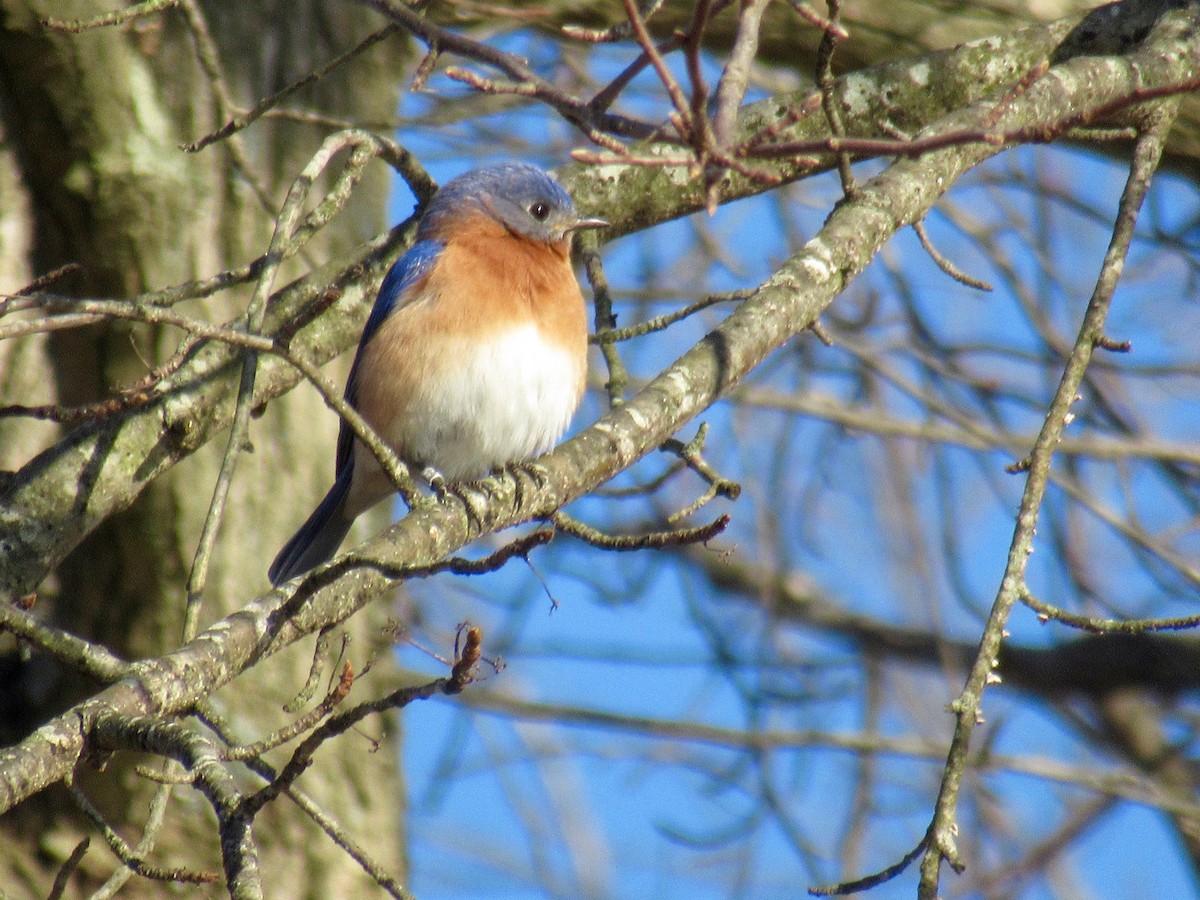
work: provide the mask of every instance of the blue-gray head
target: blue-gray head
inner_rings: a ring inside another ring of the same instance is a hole
[[[555,243],[565,240],[576,230],[607,226],[604,220],[579,217],[567,192],[545,172],[529,164],[507,162],[485,166],[462,174],[447,182],[435,196],[422,219],[418,237],[435,237],[457,217],[482,212],[516,234],[544,243]]]

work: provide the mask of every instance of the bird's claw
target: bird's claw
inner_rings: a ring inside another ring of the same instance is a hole
[[[515,474],[523,473],[530,477],[540,489],[546,487],[550,480],[550,473],[546,466],[535,460],[518,460],[508,464],[507,468]]]
[[[513,478],[515,499],[518,505],[523,505],[525,501],[522,475],[526,476],[533,481],[538,490],[544,489],[549,483],[550,475],[545,466],[534,460],[514,460],[499,468],[496,472],[509,475]]]
[[[427,467],[422,470],[422,476],[428,483],[439,501],[444,500],[450,489],[443,475],[436,469],[432,467]]]
[[[447,483],[444,478],[438,475],[437,483],[430,479],[430,484],[437,496],[439,502],[445,502],[452,497],[462,503],[465,513],[477,528],[482,528],[483,520],[482,510],[486,507],[487,495],[478,482],[470,481]]]
[[[488,494],[484,487],[476,481],[448,482],[440,472],[431,467],[425,469],[422,473],[440,503],[452,498],[462,502],[468,516],[478,525],[482,525],[483,518],[481,508],[487,502]],[[513,478],[515,498],[519,506],[524,503],[523,475],[532,480],[539,490],[546,487],[550,479],[549,472],[544,466],[533,460],[517,460],[493,469],[493,475],[509,475]]]

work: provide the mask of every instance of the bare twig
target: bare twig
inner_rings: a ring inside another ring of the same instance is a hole
[[[408,891],[358,844],[343,827],[328,814],[308,795],[294,785],[284,792],[331,840],[357,862],[366,874],[397,900],[413,900],[413,895]],[[231,746],[235,744],[228,723],[208,704],[201,704],[201,708],[197,710],[198,717],[224,741]],[[278,776],[277,770],[260,758],[247,758],[244,763],[268,784]]]
[[[561,30],[564,35],[573,39],[589,43],[609,43],[627,40],[633,35],[633,27],[631,21],[627,20],[602,30],[581,28],[577,26],[564,26]],[[664,4],[666,0],[643,0],[639,12],[644,22],[649,22],[656,13]]]
[[[72,634],[39,621],[31,615],[8,604],[0,603],[0,633],[8,632],[48,653],[57,660],[103,683],[110,683],[124,676],[130,665],[100,645],[82,639]]]
[[[147,717],[127,716],[106,712],[96,716],[87,726],[88,738],[101,749],[134,749],[166,756],[178,760],[195,775],[194,784],[208,799],[217,817],[226,878],[232,895],[249,900],[263,896],[256,848],[250,830],[250,823],[240,810],[241,794],[232,776],[209,741],[180,724]],[[212,877],[207,873],[177,872],[169,880],[211,881]],[[115,850],[125,842],[114,833],[109,843]],[[140,861],[132,854],[122,861],[135,865]],[[102,817],[96,822],[102,830],[108,829]]]
[[[740,495],[741,489],[737,482],[727,479],[709,465],[702,455],[708,431],[707,423],[702,423],[691,441],[685,443],[673,437],[664,443],[661,449],[678,456],[691,469],[715,489],[717,494],[735,501]]]
[[[70,33],[78,33],[99,28],[125,24],[138,19],[180,6],[183,0],[144,0],[144,2],[134,4],[124,9],[98,15],[90,19],[66,20],[49,17],[42,20],[42,24],[49,28]]]
[[[1176,630],[1184,630],[1200,627],[1200,615],[1159,619],[1128,619],[1124,620],[1102,619],[1074,614],[1038,600],[1026,586],[1022,585],[1019,589],[1019,599],[1038,615],[1039,620],[1044,622],[1052,620],[1085,631],[1097,634],[1134,634],[1157,631]]]
[[[256,793],[245,798],[240,805],[240,813],[251,819],[268,803],[291,786],[310,765],[317,749],[330,739],[345,732],[367,716],[387,710],[401,708],[415,701],[441,695],[458,694],[473,678],[474,668],[480,657],[481,631],[477,628],[470,628],[467,633],[467,642],[459,658],[454,665],[449,678],[439,678],[420,686],[402,688],[380,699],[360,704],[331,718],[311,733],[295,751],[287,764],[271,782]]]
[[[628,373],[616,344],[619,339],[615,337],[617,320],[613,307],[612,297],[601,257],[593,248],[584,252],[584,270],[593,293],[595,341],[599,346],[608,372],[606,390],[610,410],[622,406],[628,379]]]
[[[674,312],[654,317],[638,324],[621,328],[614,328],[592,336],[591,341],[603,347],[608,344],[629,340],[667,329],[672,325],[716,304],[746,299],[752,293],[747,290],[710,295],[701,300],[686,306]]]
[[[496,571],[513,559],[525,559],[534,548],[547,544],[553,539],[554,533],[551,529],[539,528],[522,537],[512,541],[480,560],[472,560],[459,557],[450,557],[431,567],[430,574],[444,571],[465,575],[478,575]]]
[[[649,32],[639,10],[633,0],[623,0],[626,12],[633,34],[656,73],[674,107],[674,114],[671,120],[680,139],[686,143],[691,143],[693,128],[691,108],[681,86],[667,67],[665,62]]]
[[[79,866],[90,845],[90,838],[85,836],[76,846],[68,858],[60,867],[55,877],[51,890],[47,896],[47,900],[59,900],[67,888],[69,880]]]
[[[352,665],[348,661],[344,664],[341,678],[317,706],[304,715],[268,736],[250,744],[232,746],[225,748],[222,754],[225,759],[240,760],[257,757],[289,741],[310,730],[331,713],[349,694],[355,679]]]
[[[599,549],[624,552],[646,550],[656,550],[699,543],[704,544],[725,530],[731,520],[730,515],[721,515],[707,525],[691,528],[631,535],[612,535],[606,534],[558,511],[552,515],[552,521],[558,529]]]
[[[923,221],[914,223],[913,227],[923,248],[930,257],[947,275],[965,285],[983,291],[992,291],[993,287],[989,283],[966,274],[940,253],[932,243],[929,237]]]
[[[832,63],[840,36],[844,31],[839,24],[840,0],[827,0],[829,15],[829,24],[824,31],[818,50],[816,73],[816,79],[821,95],[822,107],[833,139],[844,138],[846,131],[838,101],[834,92],[835,80]],[[839,151],[837,155],[837,167],[844,195],[848,197],[855,193],[856,185],[851,166],[851,154],[847,151]]]
[[[108,823],[103,815],[77,785],[73,774],[64,781],[74,801],[99,831],[112,851],[125,866],[140,876],[153,880],[189,884],[202,884],[213,883],[219,880],[219,875],[209,872],[199,872],[182,868],[165,869],[147,864],[144,860]]]
[[[952,705],[956,725],[929,833],[930,838],[922,862],[918,893],[921,900],[932,900],[937,896],[941,866],[944,861],[957,871],[962,869],[955,838],[958,795],[972,733],[981,718],[982,695],[994,672],[1005,625],[1014,604],[1018,601],[1043,499],[1050,475],[1050,466],[1072,404],[1091,359],[1097,337],[1102,336],[1105,321],[1133,235],[1137,215],[1161,155],[1164,140],[1178,104],[1166,102],[1148,110],[1144,132],[1139,137],[1108,250],[1079,333],[1046,416],[1045,423],[1030,454],[1030,466],[1002,581],[983,633],[980,649],[962,692]]]
[[[815,896],[841,896],[853,894],[872,889],[893,879],[904,872],[927,849],[930,838],[928,831],[916,846],[895,863],[876,873],[849,881],[828,885],[809,887],[808,894]]]
[[[353,48],[335,57],[327,63],[284,88],[262,99],[251,109],[233,116],[224,125],[193,142],[182,145],[181,149],[187,152],[198,152],[213,143],[224,139],[248,126],[300,90],[320,80],[345,63],[357,57],[371,47],[396,33],[400,27],[396,25],[388,25],[369,34]]]
[[[743,101],[748,84],[751,68],[757,56],[762,17],[770,0],[746,0],[740,6],[737,31],[734,42],[718,83],[713,120],[713,130],[718,147],[729,148],[733,142],[738,109]]]
[[[626,116],[608,114],[579,98],[565,92],[533,71],[527,61],[511,53],[507,53],[444,28],[420,14],[402,0],[363,0],[440,54],[450,53],[488,65],[502,72],[534,97],[547,104],[566,120],[590,137],[607,134],[645,138],[654,132],[654,127]]]
[[[197,58],[206,77],[216,102],[216,112],[218,120],[228,118],[235,107],[230,90],[226,81],[218,47],[209,27],[207,18],[196,0],[178,0],[194,42]],[[266,181],[258,172],[252,163],[240,136],[235,134],[230,136],[228,147],[234,166],[248,182],[263,211],[270,215],[274,212],[272,199]]]
[[[139,859],[145,859],[153,850],[165,820],[168,803],[172,793],[170,787],[164,784],[155,791],[150,804],[150,813],[143,828],[142,835],[137,844],[132,850],[134,856]],[[105,900],[116,895],[135,873],[134,869],[124,866],[112,873],[101,888],[92,894],[90,900]],[[173,762],[163,759],[159,774],[164,775],[173,768],[177,768]]]

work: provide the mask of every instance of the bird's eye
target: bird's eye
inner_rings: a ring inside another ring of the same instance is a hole
[[[549,205],[543,202],[535,202],[529,209],[530,214],[538,221],[544,221],[550,213],[550,209]]]

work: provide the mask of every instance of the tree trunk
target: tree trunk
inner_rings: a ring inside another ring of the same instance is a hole
[[[323,128],[277,120],[259,122],[250,133],[190,155],[179,147],[224,123],[213,86],[199,66],[192,32],[180,9],[122,26],[69,33],[43,28],[40,18],[87,19],[112,9],[106,3],[12,0],[0,6],[0,93],[6,142],[0,155],[0,277],[11,292],[38,275],[72,263],[81,268],[52,286],[56,292],[85,297],[126,297],[244,265],[266,251],[274,215],[290,184],[328,132]],[[128,659],[158,655],[180,643],[186,583],[225,447],[218,439],[150,486],[132,508],[97,527],[46,583],[38,600],[42,615],[73,632],[100,641]],[[241,453],[203,597],[201,624],[220,618],[264,588],[267,563],[330,480],[337,421],[312,390],[296,390],[252,426],[253,452]],[[212,5],[204,11],[229,96],[244,107],[306,74],[381,25],[374,15],[357,7],[303,3]],[[0,346],[1,402],[81,404],[97,401],[131,385],[173,352],[180,335],[167,329],[108,323],[57,333],[42,343],[13,342]],[[362,736],[353,752],[320,754],[299,786],[326,809],[354,810],[350,831],[388,871],[401,875],[403,801],[394,733],[380,734],[381,750],[372,754]],[[55,872],[86,830],[65,791],[51,790],[5,819],[0,881],[45,897]],[[366,876],[308,820],[269,810],[254,829],[266,872],[290,872],[312,897],[355,896]],[[395,115],[404,42],[393,38],[299,95],[304,106],[347,121],[386,122]],[[10,651],[0,693],[21,698],[5,721],[5,744],[94,688],[64,670],[23,663]],[[238,680],[239,712],[231,727],[242,740],[256,740],[287,720],[282,708],[305,682],[312,644],[289,652],[286,663]],[[388,183],[383,166],[376,164],[346,211],[277,280],[281,284],[327,256],[346,250],[384,228]],[[195,816],[169,816],[151,858],[159,865],[221,870],[208,814],[197,804]],[[154,786],[130,771],[92,799],[133,845],[140,836]],[[20,419],[0,420],[0,464],[13,469],[52,441],[56,430]],[[352,623],[349,659],[361,668],[389,611],[379,606]],[[204,316],[218,323],[237,315],[250,295],[242,289],[205,301]],[[116,868],[110,853],[94,844],[82,868],[96,882]],[[125,891],[157,897],[162,885],[139,879]],[[264,187],[271,209],[261,206],[249,179]],[[195,802],[190,789],[178,788],[174,802]],[[249,163],[249,176],[234,163],[239,154]]]

